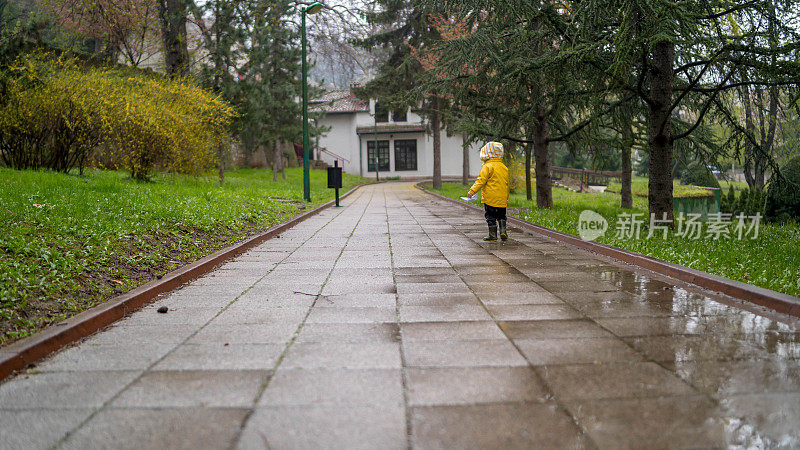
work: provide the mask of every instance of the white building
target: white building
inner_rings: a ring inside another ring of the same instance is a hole
[[[390,112],[383,109],[374,100],[364,101],[352,95],[350,91],[334,91],[310,102],[311,110],[325,110],[325,115],[316,124],[330,127],[329,131],[322,136],[315,157],[331,165],[337,160],[345,172],[365,176],[374,176],[376,157],[378,157],[378,168],[380,177],[429,178],[433,175],[433,139],[431,134],[426,132],[426,126],[422,118],[413,110]],[[449,135],[443,130],[441,134],[441,152],[442,176],[461,178],[463,169],[462,135]],[[470,149],[470,176],[475,177],[480,172],[479,144],[473,144]],[[378,112],[376,120],[376,105]],[[376,141],[378,151],[376,156]]]

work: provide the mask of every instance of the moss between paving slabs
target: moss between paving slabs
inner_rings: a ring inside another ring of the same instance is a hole
[[[0,170],[0,344],[5,344],[84,310],[210,253],[277,224],[333,198],[333,190],[326,188],[326,172],[312,171],[312,201],[310,205],[302,201],[302,169],[287,169],[287,179],[273,182],[271,171],[251,169],[228,172],[222,186],[214,176],[196,178],[176,175],[159,175],[149,182],[135,182],[122,172],[90,171],[83,176],[47,172]],[[371,180],[345,174],[343,193],[354,185]]]
[[[753,240],[720,239],[722,240],[680,238],[671,234],[667,240],[653,238],[634,240],[614,238],[616,217],[622,212],[647,214],[647,198],[634,196],[634,207],[631,211],[620,208],[620,195],[615,193],[575,193],[556,187],[553,191],[554,205],[553,210],[542,210],[535,207],[535,200],[530,202],[525,199],[525,194],[512,194],[509,203],[513,215],[519,218],[541,226],[576,235],[579,215],[584,210],[589,209],[599,213],[609,221],[609,231],[597,241],[703,271],[796,296],[800,295],[800,227],[796,224],[769,225],[761,224],[759,237]],[[468,188],[458,183],[445,183],[437,192],[454,199],[464,195]]]

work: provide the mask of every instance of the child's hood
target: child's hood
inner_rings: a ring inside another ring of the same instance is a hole
[[[480,159],[485,162],[490,159],[497,158],[502,158],[504,153],[504,149],[502,143],[496,142],[488,142],[481,148],[480,153]]]

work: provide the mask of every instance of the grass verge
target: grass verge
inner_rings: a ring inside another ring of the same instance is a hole
[[[686,198],[687,197],[704,197],[712,195],[708,189],[704,189],[693,186],[681,184],[678,180],[673,180],[673,195],[676,197]],[[636,176],[632,176],[631,185],[632,196],[647,197],[649,189],[648,187],[649,179],[646,177]],[[621,191],[621,184],[617,181],[612,180],[608,185],[607,192],[618,193]]]
[[[174,269],[253,234],[271,227],[333,198],[334,191],[326,188],[326,172],[311,171],[312,204],[302,202],[302,169],[286,170],[287,178],[272,182],[271,171],[250,169],[227,172],[225,184],[220,185],[215,176],[197,178],[177,175],[158,175],[149,182],[134,182],[123,172],[89,171],[83,176],[37,171],[19,171],[0,169],[0,257],[0,345],[4,345],[154,279]],[[344,174],[344,192],[354,185],[372,180]]]
[[[512,214],[521,219],[542,226],[574,235],[578,234],[578,219],[581,211],[588,209],[600,213],[610,224],[605,236],[597,241],[706,272],[796,296],[800,295],[800,229],[796,224],[761,224],[758,239],[701,239],[680,238],[671,233],[666,241],[655,237],[645,240],[646,230],[642,234],[642,239],[615,239],[615,222],[619,213],[643,213],[647,218],[647,198],[634,196],[634,207],[631,211],[620,208],[620,195],[615,193],[574,193],[563,189],[553,188],[554,207],[549,210],[537,209],[534,201],[527,201],[524,194],[512,194],[509,200],[509,207],[522,208]],[[458,183],[444,183],[442,189],[434,191],[451,198],[464,196],[468,188]]]

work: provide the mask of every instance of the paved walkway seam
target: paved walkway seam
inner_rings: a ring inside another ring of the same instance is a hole
[[[531,233],[535,233],[579,248],[649,270],[659,274],[733,297],[748,302],[772,309],[778,312],[794,316],[800,318],[800,298],[783,293],[756,286],[661,260],[631,251],[591,241],[584,241],[578,237],[527,222],[510,216],[508,222]],[[481,208],[432,192],[418,184],[417,188],[428,194],[469,209],[482,212]]]
[[[551,384],[547,380],[531,362],[512,337],[507,332],[507,331],[498,325],[499,320],[496,317],[489,309],[481,298],[469,284],[463,275],[459,273],[458,275],[478,301],[480,305],[498,327],[515,350],[528,364],[528,366],[539,380],[542,385],[547,391],[549,397],[555,403],[555,407],[571,420],[580,430],[586,440],[593,445],[598,446],[591,438],[585,426],[559,402],[559,398]],[[442,254],[442,258],[448,263],[449,267],[454,269],[454,266],[448,257]],[[502,264],[513,267],[505,261],[498,257]],[[430,239],[429,233],[422,227],[425,234]],[[530,279],[531,283],[538,284],[531,279]],[[491,255],[497,257],[490,252],[486,251]],[[575,309],[571,304],[570,308]],[[432,211],[432,215],[437,216]],[[421,225],[417,220],[417,225]]]
[[[400,307],[399,294],[397,291],[397,280],[395,260],[392,243],[391,228],[385,190],[384,192],[384,207],[387,218],[387,232],[389,235],[389,248],[391,260],[391,267],[392,277],[395,288],[395,318],[397,322],[397,331],[399,339],[399,347],[401,362],[401,381],[403,392],[403,400],[405,413],[407,440],[407,447],[409,450],[413,448],[413,420],[409,404],[407,362],[402,336],[402,329],[400,326],[401,321],[400,314]]]
[[[82,427],[103,410],[131,386],[132,386],[161,362],[168,357],[177,349],[197,335],[201,331],[205,328],[245,294],[251,290],[254,285],[268,276],[275,268],[271,268],[261,277],[239,294],[223,308],[196,330],[190,334],[181,342],[175,345],[173,349],[166,353],[161,357],[157,359],[146,368],[137,376],[106,401],[83,421],[67,433],[54,447],[57,447],[65,442],[75,432]],[[326,226],[323,226],[292,251],[283,258],[282,262],[289,258],[303,245]],[[270,373],[266,380],[270,379],[272,374]],[[335,219],[339,214],[337,214],[331,221]],[[260,370],[255,370],[258,372],[264,372]]]
[[[229,246],[173,271],[168,273],[161,278],[142,285],[116,297],[14,343],[0,350],[0,381],[20,370],[69,344],[88,336],[146,305],[157,297],[209,272],[221,263],[238,255],[278,235],[335,204],[335,199],[233,245]],[[359,185],[339,197],[343,200],[363,185]]]
[[[274,376],[289,350],[296,341],[309,316],[315,307],[339,260],[348,243],[345,243],[330,270],[324,282],[322,283],[316,296],[292,337],[276,360],[270,375],[261,386],[253,401],[252,406],[246,414],[238,431],[233,440],[233,447],[238,446],[242,434],[246,428],[249,421],[256,409],[259,402],[268,388],[273,375]],[[372,200],[371,196],[353,229],[348,237],[347,242],[349,242],[356,228],[358,227]],[[339,215],[337,215],[309,237],[306,241],[295,249],[295,251],[303,246],[307,242],[315,236]],[[344,207],[340,213],[345,211]],[[269,449],[269,443],[266,444]]]

